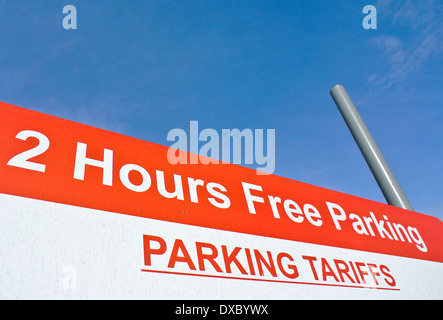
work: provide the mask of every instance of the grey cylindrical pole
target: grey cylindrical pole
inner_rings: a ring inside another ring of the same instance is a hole
[[[362,119],[351,99],[342,85],[336,85],[329,91],[353,136],[381,190],[388,203],[391,205],[410,210],[414,210],[382,154]]]

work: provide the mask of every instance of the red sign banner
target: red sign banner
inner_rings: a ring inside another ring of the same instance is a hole
[[[4,103],[0,103],[0,193],[166,221],[203,227],[275,238],[439,262],[443,262],[443,247],[441,239],[443,224],[437,218],[273,175],[258,175],[255,170],[232,164],[199,163],[195,164],[172,164],[167,161],[168,147],[66,120]]]

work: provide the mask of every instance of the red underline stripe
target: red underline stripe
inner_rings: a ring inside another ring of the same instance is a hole
[[[178,275],[195,276],[204,277],[225,279],[244,280],[281,283],[295,284],[310,285],[335,286],[336,287],[359,288],[364,289],[376,289],[383,290],[400,291],[400,288],[390,288],[376,287],[362,286],[350,285],[338,284],[316,283],[304,282],[290,281],[280,280],[264,279],[248,278],[225,276],[216,275],[198,274],[180,272],[164,271],[157,270],[141,269],[142,272],[146,272],[157,273]]]

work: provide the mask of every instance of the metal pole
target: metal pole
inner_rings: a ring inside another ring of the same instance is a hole
[[[412,206],[390,168],[378,147],[345,89],[342,85],[336,85],[329,91],[354,138],[381,190],[388,203],[391,205],[410,210],[414,210]]]

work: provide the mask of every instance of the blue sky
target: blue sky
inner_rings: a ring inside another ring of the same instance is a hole
[[[276,133],[276,162],[274,174],[382,202],[386,202],[329,94],[330,88],[339,83],[345,86],[416,211],[443,218],[443,2],[435,0],[294,1],[221,1],[199,0],[188,1],[44,0],[0,0],[0,100],[9,103],[165,145],[171,145],[165,138],[173,127],[188,130],[190,120],[198,120],[201,128],[275,129]],[[64,30],[62,8],[69,3],[77,8],[78,30]],[[362,8],[370,3],[377,8],[377,30],[364,30]]]

